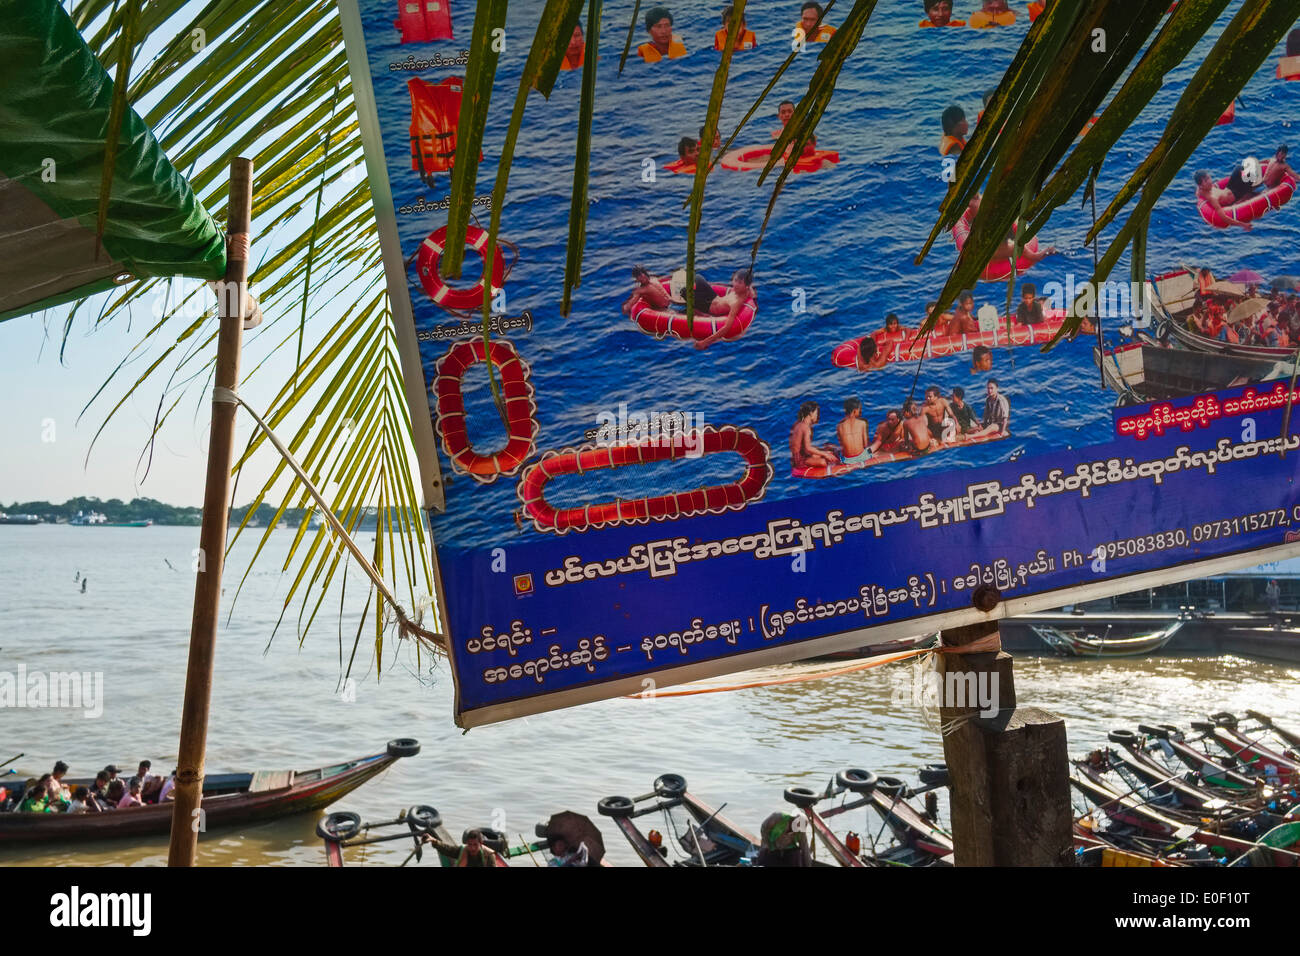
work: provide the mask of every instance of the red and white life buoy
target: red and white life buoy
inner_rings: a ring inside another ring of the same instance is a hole
[[[455,470],[483,483],[490,483],[501,475],[514,475],[534,452],[538,429],[534,396],[529,367],[508,341],[493,340],[488,351],[480,338],[455,344],[437,363],[433,386],[438,431],[444,450]],[[505,447],[499,452],[482,454],[475,451],[469,441],[462,384],[463,376],[470,367],[485,360],[486,354],[498,371],[505,408],[508,439]]]
[[[720,161],[722,168],[735,171],[747,171],[764,169],[772,153],[772,146],[754,146],[734,150],[724,155]],[[794,172],[799,173],[815,172],[839,163],[840,159],[838,152],[822,150],[815,150],[802,155],[794,165]]]
[[[1013,320],[1009,336],[1005,317],[1000,319],[995,329],[972,333],[949,335],[932,335],[924,339],[918,339],[915,333],[909,333],[905,338],[887,342],[879,334],[873,335],[878,343],[877,360],[887,363],[912,361],[922,358],[941,357],[972,350],[981,345],[992,348],[1009,345],[1016,346],[1047,343],[1058,333],[1065,320],[1065,311],[1060,309],[1044,309],[1044,322],[1025,326]],[[859,344],[865,336],[861,336],[839,344],[832,351],[832,364],[838,367],[856,368]]]
[[[998,259],[989,263],[982,272],[980,278],[984,281],[1004,281],[1012,275],[1012,262],[1007,259]],[[969,209],[952,228],[952,233],[956,247],[960,253],[969,237],[971,229],[971,219]],[[1033,261],[1023,256],[1015,261],[1015,275],[1020,275],[1032,268]],[[1037,239],[1033,238],[1023,247],[1022,252],[1036,254],[1039,248]]]
[[[694,433],[691,450],[681,441],[605,446],[586,445],[581,448],[548,453],[523,471],[516,490],[524,511],[537,530],[561,533],[625,524],[635,524],[743,509],[749,502],[761,499],[773,475],[769,446],[750,429],[727,426],[716,429],[708,425]],[[555,507],[544,498],[545,485],[556,476],[688,458],[698,453],[704,455],[726,452],[737,452],[745,462],[745,473],[735,482],[688,491],[573,507]]]
[[[1287,175],[1278,185],[1239,202],[1215,210],[1204,199],[1198,199],[1198,209],[1204,220],[1210,225],[1221,229],[1230,227],[1233,223],[1244,223],[1254,221],[1269,211],[1278,209],[1290,201],[1295,191],[1297,183],[1294,177]],[[1215,183],[1215,188],[1226,189],[1231,176],[1227,176]],[[1260,167],[1266,174],[1269,163],[1265,162]]]
[[[484,285],[489,275],[486,253],[489,232],[471,224],[466,231],[466,246],[480,255],[484,262],[483,273],[478,282],[467,288],[455,288],[447,284],[440,274],[439,267],[446,245],[447,227],[441,227],[428,236],[420,246],[417,258],[417,270],[423,287],[434,303],[449,311],[472,311],[483,307]],[[493,256],[490,274],[493,292],[500,290],[506,270],[499,240]]]
[[[714,334],[728,323],[728,317],[696,312],[692,322],[688,323],[685,312],[668,309],[657,309],[644,299],[637,302],[631,310],[630,317],[642,330],[661,339],[669,335],[680,339],[701,341]],[[730,341],[742,336],[755,319],[757,307],[756,301],[752,296],[737,312],[735,326],[725,340]],[[725,296],[730,288],[724,285],[710,284],[717,297]],[[670,289],[671,277],[658,278],[666,293]]]

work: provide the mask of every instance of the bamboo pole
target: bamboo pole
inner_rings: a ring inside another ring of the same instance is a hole
[[[201,807],[206,743],[228,521],[237,404],[218,398],[214,390],[205,491],[186,684],[182,716],[168,866],[194,866],[198,832],[204,828]],[[214,383],[216,390],[237,391],[249,262],[252,194],[252,161],[238,157],[231,162],[229,195],[227,272],[218,294],[220,325]]]

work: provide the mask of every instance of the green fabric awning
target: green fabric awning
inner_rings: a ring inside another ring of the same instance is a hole
[[[225,274],[225,243],[223,233],[170,162],[145,123],[130,109],[123,118],[102,248],[96,257],[96,227],[113,85],[110,76],[85,44],[66,11],[54,0],[0,0],[0,321],[100,292],[132,279],[180,275],[205,280],[219,279]]]

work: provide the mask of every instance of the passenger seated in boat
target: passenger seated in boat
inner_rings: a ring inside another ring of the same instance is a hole
[[[708,313],[715,316],[726,316],[727,321],[719,325],[716,331],[706,338],[695,343],[696,350],[706,349],[720,339],[728,337],[735,337],[739,312],[755,295],[751,271],[741,268],[733,274],[731,286],[724,295],[715,296],[710,285],[709,292],[712,297],[707,309]],[[701,290],[698,276],[696,287],[698,309]]]
[[[903,341],[906,337],[909,330],[901,325],[901,321],[896,314],[891,313],[886,316],[883,328],[872,333],[872,337],[880,344]]]
[[[760,826],[761,847],[755,861],[755,866],[768,867],[812,867],[812,857],[805,839],[807,821],[803,816],[781,812],[775,812],[767,817]]]
[[[72,789],[70,802],[66,811],[71,814],[100,813],[102,809],[87,786],[79,785]]]
[[[743,13],[733,46],[733,50],[747,50],[757,48],[756,36],[753,31],[748,30]],[[723,8],[721,16],[722,28],[715,33],[714,49],[720,51],[724,49],[734,10],[734,5],[728,4]]]
[[[108,809],[116,810],[123,799],[129,796],[127,790],[125,781],[119,778],[114,778],[109,783],[105,795],[105,807]]]
[[[980,429],[979,423],[971,406],[965,402],[965,396],[964,389],[959,386],[954,386],[949,401],[949,405],[956,420],[958,431],[964,435],[972,434]]]
[[[1286,158],[1290,149],[1283,145],[1278,147],[1264,174],[1263,186],[1267,189],[1271,189],[1281,184],[1286,177],[1297,177],[1294,171],[1289,165]]]
[[[982,8],[969,16],[969,26],[973,28],[987,28],[996,26],[1013,25],[1017,18],[1015,12],[1010,10],[1007,0],[983,0]]]
[[[170,775],[163,783],[158,796],[158,802],[161,803],[175,799],[176,771],[174,768]]]
[[[966,137],[969,131],[969,125],[964,112],[961,107],[953,105],[946,108],[941,115],[941,122],[943,133],[939,148],[940,153],[945,156],[961,152],[966,144]]]
[[[931,436],[942,445],[950,444],[956,439],[957,423],[955,414],[937,386],[932,386],[926,389],[922,408],[926,416]]]
[[[793,469],[816,467],[828,467],[838,463],[838,459],[831,447],[819,448],[813,445],[813,426],[818,423],[820,412],[818,403],[814,401],[806,401],[799,407],[797,420],[790,433],[789,444]]]
[[[879,349],[875,339],[869,335],[863,337],[859,340],[855,358],[855,367],[860,371],[877,370],[885,367],[888,363],[887,353]]]
[[[154,795],[161,786],[161,778],[151,773],[151,760],[142,760],[138,766],[136,774],[128,780],[128,789],[135,783],[139,783],[141,791],[141,797],[147,802],[152,802],[149,798]]]
[[[930,430],[928,418],[914,399],[909,399],[904,403],[902,422],[906,436],[906,449],[919,456],[926,455],[938,449],[938,442],[934,439]]]
[[[637,302],[645,300],[652,308],[663,310],[673,309],[674,301],[672,296],[659,280],[639,265],[633,267],[634,289],[623,307],[623,312],[628,315]],[[695,283],[695,296],[694,301],[696,312],[707,312],[715,296],[712,286],[703,276],[697,273]]]
[[[128,787],[128,791],[119,801],[117,805],[118,810],[144,806],[144,802],[141,796],[141,787],[139,782],[133,778]]]
[[[646,63],[657,63],[665,59],[681,58],[687,56],[687,50],[681,37],[672,32],[673,22],[672,14],[666,6],[654,6],[647,12],[644,20],[645,28],[650,37],[649,41],[638,45],[637,53]]]
[[[1231,223],[1235,224],[1248,231],[1252,228],[1252,224],[1248,222],[1236,222],[1225,209],[1236,202],[1236,198],[1231,190],[1217,187],[1208,171],[1200,170],[1195,174],[1196,192],[1197,199],[1206,203],[1209,207]]]
[[[61,760],[56,762],[50,775],[50,779],[47,783],[47,788],[51,799],[66,803],[70,802],[71,796],[70,788],[63,784],[63,780],[69,768],[67,764]]]
[[[851,398],[844,401],[844,417],[837,426],[836,431],[841,450],[841,461],[845,464],[853,465],[860,464],[871,457],[869,430],[868,422],[861,417],[862,403],[858,398]]]
[[[801,8],[800,22],[797,28],[803,39],[808,43],[821,43],[829,41],[835,32],[835,28],[826,23],[817,23],[823,15],[823,10],[820,4],[815,2],[804,2]]]
[[[484,844],[481,832],[477,828],[466,832],[464,845],[445,843],[428,834],[423,838],[440,854],[455,861],[455,867],[496,867],[496,853]]]
[[[957,27],[966,26],[965,21],[953,20],[952,15],[953,4],[951,0],[922,0],[927,17],[917,25],[922,28],[941,27]]]
[[[49,804],[45,787],[39,780],[32,778],[26,782],[23,793],[23,799],[18,808],[19,812],[48,813],[58,812],[58,808]]]
[[[873,455],[877,453],[896,453],[904,450],[906,439],[906,431],[903,425],[901,411],[891,409],[876,430],[870,450]]]
[[[589,866],[589,850],[585,842],[580,842],[576,848],[571,847],[563,837],[558,836],[551,839],[549,849],[552,857],[546,865],[550,867],[584,867]]]
[[[945,312],[938,316],[930,333],[935,336],[945,336],[949,334],[949,324],[953,317],[953,312]],[[927,302],[925,309],[925,314],[922,320],[922,324],[932,314],[938,302]]]
[[[977,435],[1005,435],[1009,433],[1009,402],[1006,396],[1000,394],[997,379],[990,379],[986,387],[986,403],[981,422],[981,428]]]
[[[1211,271],[1208,267],[1203,267],[1199,269],[1197,276],[1197,294],[1200,300],[1206,300],[1210,294],[1214,285],[1215,279]],[[1204,174],[1208,177],[1208,173]]]
[[[1041,301],[1036,299],[1036,286],[1032,283],[1023,283],[1021,289],[1022,298],[1017,310],[1016,319],[1018,324],[1029,326],[1041,324],[1045,321]]]
[[[1285,335],[1279,328],[1276,320],[1273,315],[1267,313],[1261,318],[1257,337],[1260,345],[1271,348],[1281,348],[1286,346]]]
[[[62,785],[55,780],[52,773],[45,773],[38,780],[38,785],[43,788],[47,804],[55,811],[62,812],[66,810],[70,800],[70,795],[65,793]]]
[[[972,293],[964,292],[959,295],[956,307],[948,324],[948,335],[976,334],[980,331],[979,325],[974,313],[974,298]]]
[[[795,108],[795,104],[791,101],[787,100],[778,105],[778,118],[780,122],[780,128],[771,131],[771,136],[774,140],[779,138],[783,132],[785,127],[793,116]]]
[[[98,801],[104,801],[106,798],[106,793],[109,783],[109,775],[107,771],[100,771],[96,776],[93,784],[89,789],[90,794]]]
[[[981,345],[975,347],[972,353],[972,358],[971,373],[977,373],[991,371],[993,367],[992,350],[987,346]]]

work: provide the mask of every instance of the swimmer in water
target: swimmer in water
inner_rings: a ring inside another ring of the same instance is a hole
[[[966,144],[966,140],[969,130],[969,124],[961,107],[953,105],[945,109],[941,116],[943,135],[939,148],[940,153],[945,156],[960,153]]]
[[[1010,10],[1007,0],[983,0],[981,9],[971,15],[968,22],[971,28],[985,28],[1015,24],[1017,18],[1015,12]]]
[[[957,27],[966,25],[964,21],[953,21],[952,16],[953,5],[952,0],[922,0],[927,17],[919,23],[919,27]]]
[[[688,52],[680,36],[673,33],[673,17],[667,6],[655,6],[650,8],[645,17],[644,24],[650,40],[638,46],[637,53],[646,63],[657,63],[665,59],[673,59],[685,57]]]
[[[970,370],[972,374],[977,373],[991,371],[993,367],[992,350],[987,346],[981,345],[974,348],[972,355],[972,364]]]

